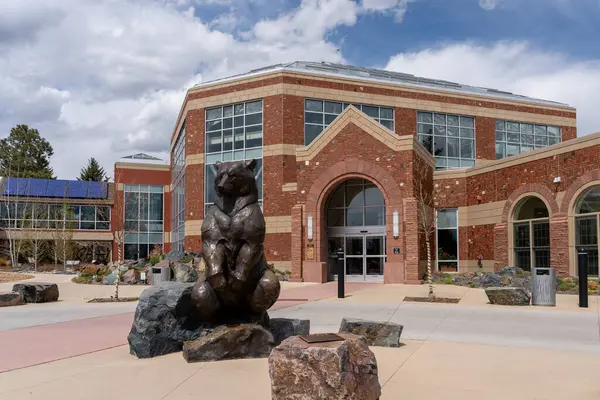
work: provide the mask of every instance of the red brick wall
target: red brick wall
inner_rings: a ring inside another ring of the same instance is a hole
[[[562,142],[573,139],[577,137],[577,128],[575,127],[571,127],[563,126],[562,129]]]
[[[484,117],[476,117],[475,120],[476,131],[475,129],[476,147],[476,159],[494,160],[496,159],[495,144],[495,123],[496,119]]]
[[[417,111],[413,109],[402,108],[396,107],[394,111],[395,125],[395,133],[402,136],[405,135],[416,135],[417,126]]]
[[[270,233],[266,235],[264,244],[265,252],[266,257],[268,262],[275,261],[291,261],[291,233]]]

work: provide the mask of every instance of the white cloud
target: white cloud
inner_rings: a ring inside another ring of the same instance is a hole
[[[362,0],[362,7],[364,11],[370,12],[375,11],[384,14],[391,14],[395,16],[395,21],[399,23],[403,22],[409,3],[416,1],[417,0]]]
[[[502,0],[479,0],[479,3],[480,7],[486,10],[492,10],[496,8],[501,1]]]
[[[597,113],[597,106],[600,102],[600,59],[585,62],[575,61],[564,55],[536,49],[525,42],[501,42],[485,46],[470,43],[456,44],[410,53],[398,54],[389,60],[386,69],[439,79],[449,80],[465,84],[494,88],[523,95],[566,103],[577,108],[578,114],[578,136],[600,131],[600,118]]]

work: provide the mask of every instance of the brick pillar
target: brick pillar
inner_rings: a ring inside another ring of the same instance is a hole
[[[302,221],[303,223],[303,211],[301,203],[293,206],[291,212],[291,264],[292,262],[291,270],[291,281],[296,282],[302,282],[303,280],[302,268],[303,230]]]
[[[418,212],[418,206],[416,198],[404,198],[404,216],[403,220],[404,230],[405,266],[405,283],[421,283],[419,272],[420,251],[419,242],[420,237],[419,233]]]
[[[502,268],[508,265],[508,228],[506,223],[495,224],[494,231],[494,270],[498,271]]]
[[[565,216],[557,216],[550,219],[550,266],[556,269],[557,275],[562,276],[568,276],[570,271],[569,264],[569,251],[568,218]]]

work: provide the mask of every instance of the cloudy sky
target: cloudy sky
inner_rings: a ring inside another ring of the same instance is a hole
[[[4,138],[15,124],[27,124],[39,130],[55,148],[52,164],[59,178],[74,178],[90,156],[96,157],[109,172],[118,157],[143,151],[168,159],[168,141],[186,90],[194,84],[274,63],[298,60],[339,62],[398,71],[494,88],[564,102],[578,108],[580,136],[600,130],[600,0],[0,0],[0,136]]]

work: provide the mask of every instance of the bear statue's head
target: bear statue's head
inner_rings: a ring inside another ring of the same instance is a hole
[[[230,196],[237,197],[246,196],[252,193],[257,193],[257,188],[254,170],[257,164],[256,159],[245,161],[219,162],[215,163],[217,170],[214,184],[216,192],[220,196]]]

